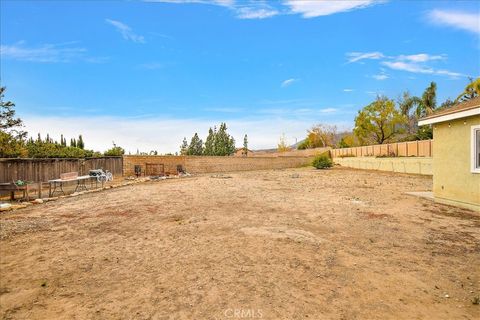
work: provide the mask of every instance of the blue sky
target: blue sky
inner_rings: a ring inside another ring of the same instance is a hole
[[[13,100],[29,131],[71,136],[83,133],[88,147],[104,151],[114,141],[130,150],[176,152],[183,136],[191,137],[197,131],[204,138],[209,127],[225,120],[240,146],[246,132],[252,148],[274,147],[283,132],[291,144],[303,138],[307,129],[315,123],[337,124],[341,129],[351,129],[356,112],[380,94],[395,98],[405,90],[419,95],[431,80],[438,83],[438,102],[457,96],[467,84],[469,76],[478,77],[480,73],[480,2],[476,1],[274,1],[220,0],[108,1],[10,1],[1,1],[1,86],[7,86],[7,99]]]

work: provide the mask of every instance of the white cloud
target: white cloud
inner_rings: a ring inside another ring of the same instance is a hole
[[[263,19],[272,17],[279,14],[279,11],[275,10],[276,9],[265,8],[243,7],[237,9],[237,17],[241,19]]]
[[[430,11],[427,15],[427,17],[431,23],[440,25],[444,25],[478,34],[480,34],[480,16],[479,12],[467,12],[444,10],[437,9]]]
[[[411,55],[401,55],[396,58],[399,60],[407,60],[413,62],[425,62],[437,60],[442,60],[446,59],[446,55],[431,55],[423,53],[419,54]]]
[[[200,119],[166,119],[162,117],[136,118],[104,117],[76,117],[34,116],[23,116],[27,129],[34,138],[39,131],[44,137],[47,133],[53,138],[59,139],[61,133],[68,138],[82,134],[87,148],[102,151],[112,147],[112,141],[133,153],[138,149],[145,152],[156,150],[162,153],[177,152],[184,137],[191,138],[196,131],[205,140],[209,127],[218,125],[220,121]],[[284,132],[288,138],[294,140],[294,136],[300,139],[304,137],[308,128],[319,119],[308,117],[304,119],[294,119],[278,117],[267,117],[260,119],[248,119],[226,120],[228,131],[236,140],[238,146],[242,144],[244,134],[248,134],[250,148],[255,149],[272,148],[276,146],[279,138]],[[339,127],[350,128],[351,123],[333,123]],[[88,128],[84,125],[88,123]]]
[[[349,63],[357,62],[362,60],[369,59],[377,60],[385,57],[384,56],[381,52],[369,52],[365,53],[361,52],[350,52],[346,54],[348,58],[347,59]]]
[[[355,89],[351,89],[347,88],[342,90],[345,92],[353,92],[354,90]]]
[[[444,75],[448,76],[452,78],[456,78],[466,76],[460,73],[442,69],[435,69],[431,67],[416,63],[412,62],[398,61],[383,61],[382,64],[392,69],[397,70],[405,71],[413,73],[432,74],[440,75]]]
[[[344,0],[340,1],[328,0],[287,0],[283,3],[289,7],[293,13],[301,14],[305,18],[310,18],[329,15],[342,12],[350,11],[356,9],[361,9],[373,5],[384,2],[386,1],[372,0]]]
[[[110,19],[105,19],[105,21],[113,26],[120,32],[122,36],[125,40],[129,40],[138,43],[145,43],[144,37],[140,35],[135,34],[131,28],[127,25],[119,21]]]
[[[447,58],[446,54],[438,55],[432,55],[424,53],[405,55],[403,54],[395,56],[387,56],[380,52],[350,52],[346,54],[348,63],[361,62],[363,60],[380,60],[381,65],[385,66],[391,69],[405,71],[413,73],[418,73],[440,75],[448,76],[452,78],[458,78],[466,75],[460,73],[442,69],[436,69],[429,65],[439,60],[446,60]],[[383,71],[379,74],[371,76],[377,80],[384,80],[390,77]]]
[[[298,81],[299,81],[299,79],[291,78],[286,80],[285,80],[281,83],[281,87],[287,87]]]
[[[40,62],[44,63],[71,62],[76,60],[95,59],[93,58],[87,58],[86,55],[87,49],[73,46],[76,42],[71,42],[59,44],[44,44],[37,47],[27,47],[24,42],[19,42],[12,45],[0,45],[0,55],[2,59],[12,59],[24,61]]]
[[[321,112],[319,113],[333,113],[337,112],[337,109],[335,108],[326,108],[318,110]]]
[[[371,76],[375,79],[380,81],[385,80],[389,78],[389,76],[383,73],[379,74],[378,74]]]

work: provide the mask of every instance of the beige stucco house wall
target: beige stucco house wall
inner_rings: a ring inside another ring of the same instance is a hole
[[[476,160],[478,166],[478,142],[476,142],[472,130],[480,125],[480,101],[479,99],[476,108],[474,104],[466,107],[461,105],[450,112],[443,112],[424,119],[419,122],[420,125],[429,124],[433,126],[433,136],[434,140],[433,149],[433,193],[436,201],[443,203],[465,207],[480,212],[480,172],[473,166]]]

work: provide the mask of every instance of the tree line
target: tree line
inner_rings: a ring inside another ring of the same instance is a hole
[[[31,158],[78,158],[108,156],[119,156],[124,154],[124,149],[114,144],[112,148],[103,153],[98,152],[91,150],[85,148],[85,143],[81,134],[76,138],[71,138],[68,145],[66,139],[62,133],[59,141],[52,139],[48,133],[43,140],[39,133],[36,139],[31,138],[27,139],[27,132],[23,130],[23,121],[16,116],[13,102],[4,100],[5,87],[0,87],[0,158],[26,157]]]
[[[355,125],[353,131],[338,132],[336,125],[318,124],[307,131],[307,136],[296,148],[301,149],[315,148],[328,146],[341,148],[406,141],[433,139],[432,126],[418,126],[418,120],[433,113],[480,96],[480,77],[469,82],[461,94],[454,100],[447,99],[439,105],[437,101],[437,84],[433,82],[425,89],[421,96],[413,96],[407,90],[395,100],[384,96],[380,96],[359,111],[354,120]],[[284,146],[281,142],[278,148],[283,150]]]
[[[209,131],[204,143],[202,139],[200,139],[198,133],[193,134],[189,144],[185,136],[180,147],[180,155],[215,156],[228,156],[234,154],[236,150],[235,144],[235,140],[227,131],[227,127],[226,123],[221,123],[218,129],[215,125],[212,130],[210,126]],[[248,138],[245,133],[244,142],[242,152],[246,156],[248,152]]]

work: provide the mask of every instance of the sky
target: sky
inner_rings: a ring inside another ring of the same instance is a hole
[[[361,0],[357,1],[289,0],[267,1],[229,0],[74,1],[40,1],[0,0],[0,83],[7,88],[5,99],[13,101],[30,134],[35,137],[38,132],[58,139],[62,133],[68,138],[82,134],[87,148],[102,151],[111,147],[113,142],[131,152],[156,150],[162,153],[177,152],[184,136],[188,139],[197,131],[204,140],[210,127],[225,121],[240,148],[247,133],[250,149],[275,148],[282,133],[291,144],[304,138],[308,129],[316,123],[336,124],[340,130],[352,129],[356,112],[382,94],[394,99],[406,90],[419,96],[432,80],[438,84],[438,103],[448,98],[455,99],[472,77],[480,76],[480,1],[427,1]]]

